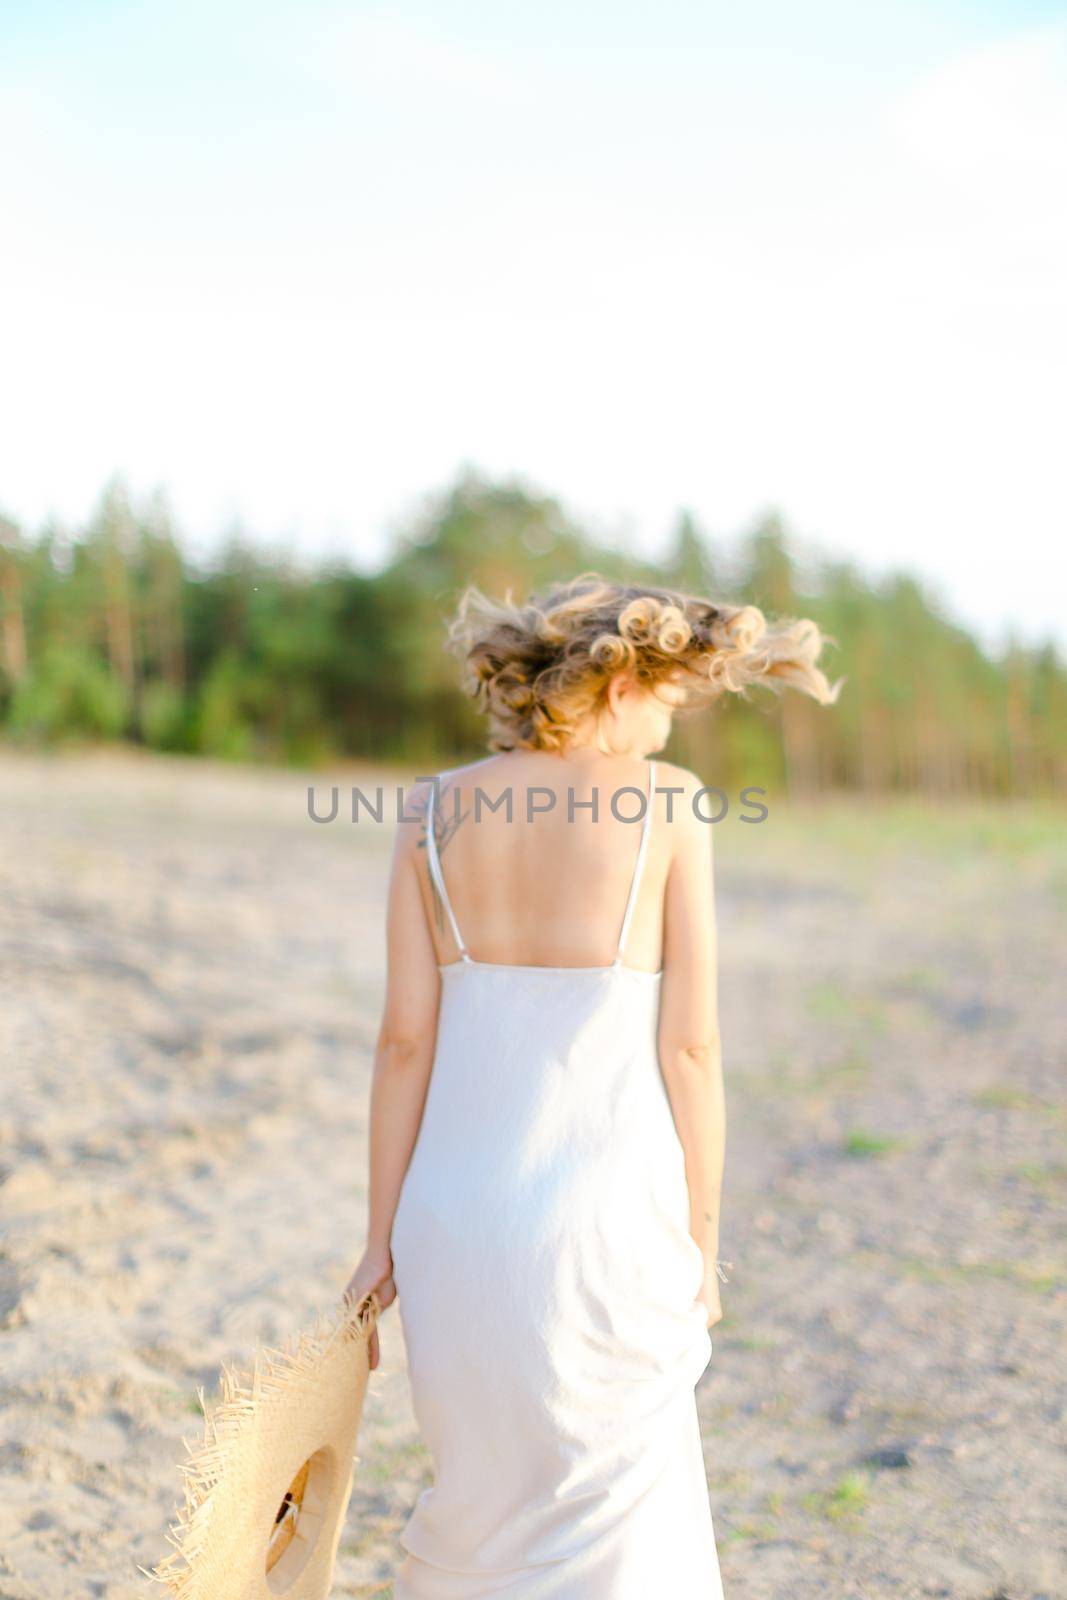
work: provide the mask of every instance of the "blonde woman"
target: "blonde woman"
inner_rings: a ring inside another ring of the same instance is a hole
[[[587,574],[515,605],[468,590],[450,630],[472,694],[488,715],[491,756],[417,786],[396,840],[387,913],[388,984],[372,1082],[368,1241],[345,1292],[398,1299],[416,1415],[435,1470],[405,1526],[394,1600],[714,1600],[722,1594],[693,1390],[711,1355],[710,1329],[720,1318],[719,1223],[725,1128],[717,1008],[710,807],[695,774],[651,756],[664,747],[678,706],[763,682],[792,685],[826,704],[837,695],[816,664],[823,640],[808,620],[768,627],[757,609],[723,607],[663,588],[627,587]]]

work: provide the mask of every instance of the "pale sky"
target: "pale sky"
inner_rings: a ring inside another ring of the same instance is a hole
[[[51,513],[79,522],[116,470],[140,493],[163,484],[190,539],[201,545],[238,518],[260,538],[371,563],[384,552],[388,530],[467,462],[557,494],[572,513],[654,555],[683,505],[715,536],[730,537],[774,505],[803,541],[852,557],[873,574],[903,564],[929,579],[952,613],[996,644],[1010,624],[1027,639],[1066,634],[1067,496],[1063,443],[1067,378],[1067,6],[1012,0],[775,3],[461,0],[391,6],[188,0],[182,5],[39,2],[0,14],[0,509],[33,528]]]

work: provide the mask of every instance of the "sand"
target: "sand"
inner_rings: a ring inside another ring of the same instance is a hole
[[[1067,1284],[1062,1233],[1067,1170],[1063,1037],[1067,851],[1061,817],[1033,808],[823,805],[791,808],[775,801],[767,824],[716,829],[729,1140],[722,1251],[735,1265],[698,1402],[727,1598],[1067,1596],[1067,1516],[1062,1489],[1067,1428]],[[0,1600],[117,1600],[164,1592],[137,1575],[167,1551],[163,1535],[178,1500],[181,1439],[199,1434],[198,1385],[212,1392],[220,1365],[282,1340],[336,1300],[362,1246],[367,1091],[382,990],[382,921],[390,829],[308,821],[306,775],[110,753],[49,758],[0,753],[0,1051],[6,1085],[0,1116],[2,1419],[0,1427]],[[333,1594],[388,1597],[398,1531],[430,1469],[411,1415],[396,1308],[386,1313]],[[380,774],[337,771],[314,780],[375,783]]]

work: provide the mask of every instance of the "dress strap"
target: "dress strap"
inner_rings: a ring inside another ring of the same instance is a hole
[[[646,807],[635,865],[613,965],[620,966],[622,962],[623,949],[635,904],[645,857],[652,815],[654,798],[655,766],[654,761],[649,761],[648,793]]]
[[[447,914],[454,938],[463,960],[469,962],[471,958],[459,929],[445,884],[438,851],[435,833],[435,798],[439,779],[435,778],[431,782],[430,794],[426,813],[427,851],[427,860],[431,878]]]

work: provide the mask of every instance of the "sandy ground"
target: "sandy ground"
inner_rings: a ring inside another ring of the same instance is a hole
[[[698,1400],[727,1600],[930,1595],[976,1599],[1066,1596],[1067,1288],[1062,1231],[1067,1172],[1063,1031],[1067,845],[1049,813],[827,805],[803,811],[777,804],[763,826],[717,828],[722,1004],[730,1126],[722,1253],[736,1264]],[[282,1340],[335,1300],[361,1246],[369,1069],[382,985],[381,929],[389,830],[307,821],[305,776],[120,756],[42,759],[0,755],[0,987],[3,1420],[0,1435],[0,1600],[79,1600],[163,1593],[136,1574],[167,1551],[162,1535],[177,1502],[181,1439],[199,1434],[198,1385],[213,1391],[220,1364]],[[337,1596],[387,1596],[399,1529],[430,1469],[410,1412],[396,1310],[383,1321],[384,1364],[371,1380],[357,1478],[333,1586]]]

